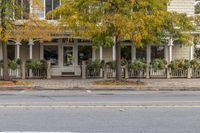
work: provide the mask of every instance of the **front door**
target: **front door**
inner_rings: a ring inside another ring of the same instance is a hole
[[[73,58],[73,46],[64,46],[63,49],[63,66],[66,66],[64,67],[69,66],[73,66],[74,63]]]

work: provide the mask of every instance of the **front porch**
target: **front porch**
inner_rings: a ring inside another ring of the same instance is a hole
[[[91,42],[88,40],[76,39],[72,39],[66,38],[64,39],[54,39],[50,42],[42,42],[42,43],[37,40],[30,40],[27,42],[10,42],[8,46],[8,57],[10,60],[17,59],[21,59],[22,61],[40,59],[50,60],[52,69],[51,72],[51,76],[81,76],[81,69],[80,64],[81,66],[82,61],[91,59],[92,60],[103,60],[106,62],[111,61],[115,61],[115,45],[109,48],[97,47],[93,46]],[[148,64],[154,59],[159,58],[165,59],[168,63],[175,59],[180,59],[185,58],[183,59],[193,60],[193,55],[194,47],[192,46],[175,45],[171,42],[168,44],[162,46],[152,45],[148,45],[141,48],[136,48],[131,42],[127,41],[128,42],[124,42],[124,46],[121,51],[121,58],[133,62],[137,59],[145,59]],[[0,61],[2,58],[2,52],[0,52]],[[0,51],[2,51],[2,47],[0,44]]]

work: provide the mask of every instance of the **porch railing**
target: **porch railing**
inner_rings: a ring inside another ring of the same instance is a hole
[[[167,76],[167,69],[157,70],[159,69],[155,70],[157,69],[150,68],[150,78],[166,78]]]
[[[112,68],[108,67],[106,68],[107,70],[107,78],[115,78],[116,76],[116,70]],[[122,72],[121,70],[122,74],[121,72],[122,76],[121,74],[122,78],[125,78],[125,67],[122,67]]]
[[[171,73],[171,77],[174,78],[187,78],[188,76],[188,70],[180,69],[178,70],[172,70]]]
[[[138,71],[131,69],[130,70],[129,68],[128,73],[129,78],[145,78],[146,76],[146,71]]]
[[[32,78],[40,79],[41,78],[47,78],[47,69],[37,69],[33,70],[31,69],[26,69],[26,74],[25,74],[27,79]]]
[[[192,76],[190,77],[195,78],[200,78],[200,69],[192,69]]]
[[[86,77],[89,78],[103,78],[103,70],[101,69],[91,69],[93,70],[87,69],[87,66],[86,68]]]
[[[21,73],[21,68],[19,65],[18,68],[16,70],[8,69],[8,73],[10,77],[14,79],[19,78],[21,78],[22,74]],[[0,79],[3,79],[3,69],[1,66],[0,71]]]
[[[20,64],[16,70],[14,70],[10,69],[9,68],[8,73],[10,77],[10,78],[15,79],[22,78],[20,79],[25,79],[36,78],[40,79],[42,78],[46,78],[50,79],[51,77],[51,64],[48,60],[47,62],[47,66],[45,69],[44,67],[39,69],[33,69],[33,70],[29,68],[26,67],[26,63],[24,62],[23,61],[20,67]],[[0,67],[0,79],[3,79],[3,69],[4,68]]]

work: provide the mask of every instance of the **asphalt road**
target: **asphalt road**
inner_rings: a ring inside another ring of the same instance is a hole
[[[2,91],[0,94],[0,131],[4,132],[9,131],[17,132],[17,131],[52,132],[95,133],[95,132],[106,133],[196,133],[200,132],[200,92],[146,92],[124,91],[98,91],[94,92],[88,91],[29,91],[11,92]]]

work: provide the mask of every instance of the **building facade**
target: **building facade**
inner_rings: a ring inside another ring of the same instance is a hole
[[[80,63],[81,65],[82,60],[86,60],[90,59],[94,60],[98,59],[101,60],[105,60],[105,62],[115,60],[115,47],[106,48],[100,47],[94,47],[90,41],[79,38],[72,38],[55,36],[51,42],[45,42],[41,43],[37,41],[31,40],[27,43],[23,44],[20,42],[13,42],[8,45],[8,55],[9,59],[19,58],[24,61],[30,59],[43,59],[50,60],[52,65],[52,76],[79,75],[81,74]],[[164,58],[169,62],[174,59],[184,58],[187,59],[192,59],[193,57],[194,46],[174,45],[172,41],[168,44],[161,46],[154,44],[145,46],[142,48],[137,48],[129,41],[124,41],[125,47],[122,48],[122,58],[134,61],[135,59],[142,58],[146,59],[148,63],[155,58]],[[35,8],[31,6],[29,0],[19,0],[18,2],[23,5],[26,10],[32,14],[37,15],[41,19],[47,19],[46,16],[47,13],[61,4],[61,0],[41,0],[43,8]],[[168,11],[175,11],[181,13],[185,13],[189,16],[194,16],[194,8],[195,0],[170,0],[168,7]],[[48,18],[49,21],[55,21],[58,19],[56,15]],[[27,19],[23,12],[17,18],[23,19]],[[0,61],[2,58],[2,47],[0,44]]]

